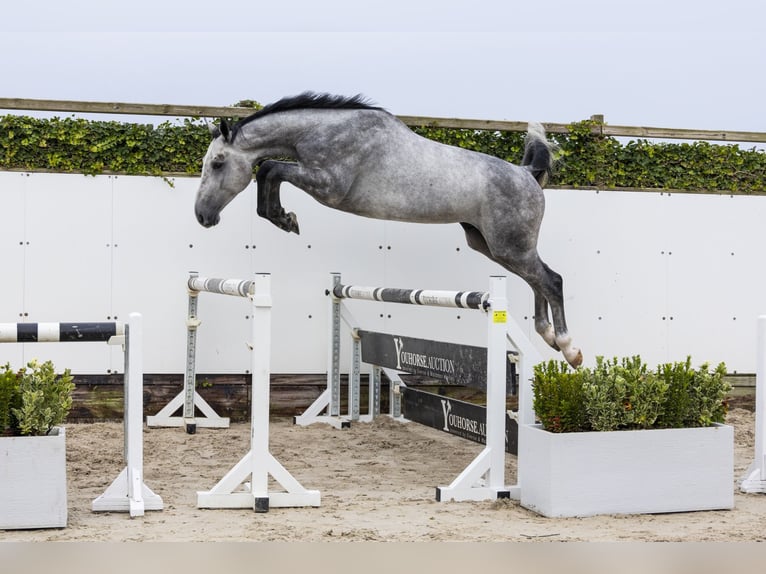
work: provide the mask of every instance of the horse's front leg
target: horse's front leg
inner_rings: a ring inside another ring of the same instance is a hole
[[[257,211],[258,215],[268,220],[281,229],[288,232],[300,233],[297,217],[293,212],[287,213],[281,205],[280,196],[280,186],[284,178],[279,176],[285,166],[295,165],[290,163],[267,160],[259,168],[256,174],[257,194]]]

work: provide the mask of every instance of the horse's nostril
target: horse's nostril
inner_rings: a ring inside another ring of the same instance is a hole
[[[214,226],[218,223],[220,219],[217,215],[213,216],[207,216],[199,212],[195,212],[196,218],[199,224],[206,228],[209,228]]]

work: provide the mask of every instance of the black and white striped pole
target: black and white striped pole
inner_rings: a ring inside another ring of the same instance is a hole
[[[42,342],[108,342],[112,337],[124,335],[124,324],[120,322],[80,322],[76,323],[60,322],[50,323],[0,323],[0,343],[11,342],[23,343]]]
[[[385,288],[348,285],[343,285],[339,282],[333,288],[333,295],[340,299],[360,299],[372,301],[440,307],[448,307],[472,309],[483,309],[490,295],[486,292],[466,291],[461,292],[438,290]]]
[[[145,510],[162,510],[163,500],[146,486],[143,479],[143,386],[142,319],[140,313],[131,313],[127,324],[118,321],[106,322],[51,322],[29,323],[0,323],[0,343],[103,342],[112,345],[122,345],[124,353],[124,455],[126,466],[103,493],[93,501],[92,511],[106,511],[129,512],[131,517],[144,515]]]

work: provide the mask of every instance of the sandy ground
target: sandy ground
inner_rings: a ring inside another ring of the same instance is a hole
[[[692,542],[765,540],[766,495],[742,495],[735,484],[735,509],[726,511],[556,519],[545,518],[521,507],[517,501],[439,503],[434,500],[434,486],[449,484],[482,447],[417,424],[401,424],[382,417],[372,424],[357,424],[343,431],[324,425],[300,427],[283,418],[271,422],[271,452],[306,488],[321,490],[321,508],[274,509],[262,515],[249,510],[205,510],[196,508],[196,492],[208,490],[249,450],[249,424],[234,424],[228,429],[200,429],[192,436],[179,429],[144,429],[145,483],[164,499],[164,509],[131,519],[126,513],[92,513],[91,501],[103,492],[122,467],[123,432],[121,423],[72,424],[67,426],[69,505],[68,528],[0,532],[2,541],[162,541],[472,541],[476,542],[517,541],[673,541]],[[742,408],[730,411],[727,422],[735,427],[735,479],[740,479],[753,456],[755,414]],[[515,478],[515,457],[507,456],[509,483]]]

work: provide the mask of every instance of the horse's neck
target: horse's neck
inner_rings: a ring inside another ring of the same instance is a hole
[[[236,142],[242,151],[260,156],[265,154],[293,156],[296,142],[308,130],[313,130],[318,122],[309,114],[305,114],[298,112],[291,112],[265,116],[243,125],[237,138]]]
[[[320,145],[325,142],[330,146],[339,133],[353,134],[355,138],[365,131],[366,126],[377,123],[388,115],[378,111],[350,110],[296,110],[271,115],[267,115],[242,125],[236,144],[256,161],[263,158],[279,156],[295,158],[297,143],[309,133],[313,144]]]

